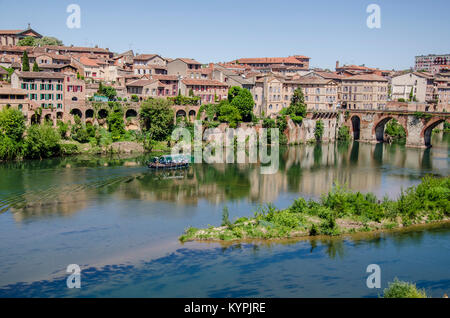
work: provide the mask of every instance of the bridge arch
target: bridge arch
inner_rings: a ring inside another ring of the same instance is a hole
[[[359,116],[354,115],[351,118],[352,127],[353,137],[354,140],[359,140],[360,138],[361,124],[361,120]]]
[[[426,147],[431,147],[431,138],[433,129],[440,124],[446,121],[445,119],[437,119],[433,121],[431,121],[428,123],[426,125],[423,129],[420,136],[424,138],[424,142]]]
[[[376,141],[381,142],[385,141],[384,140],[384,136],[385,126],[389,121],[393,119],[392,115],[381,119],[374,125],[374,131],[376,139]]]
[[[406,126],[405,128],[405,124],[401,118],[397,118],[397,116],[387,116],[382,118],[374,125],[374,129],[373,132],[375,135],[376,139],[379,143],[384,141],[385,127],[386,124],[393,119],[396,119],[398,123],[402,126],[406,134],[407,135],[408,135],[408,131]]]

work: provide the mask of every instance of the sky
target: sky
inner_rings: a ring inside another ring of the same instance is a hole
[[[169,58],[184,57],[193,58],[203,63],[228,61],[245,57],[278,57],[294,55],[305,55],[311,58],[311,67],[334,69],[337,59],[341,64],[354,64],[389,69],[406,69],[414,66],[414,56],[425,54],[450,54],[450,1],[446,0],[272,0],[175,0],[168,1],[140,0],[117,1],[113,0],[27,0],[0,0],[0,29],[23,29],[30,23],[33,29],[43,35],[57,37],[66,45],[103,47],[119,53],[131,49],[136,53],[158,54]],[[67,28],[66,21],[70,14],[65,11],[70,4],[78,4],[81,10],[81,28]],[[377,4],[380,8],[381,27],[369,29],[366,22],[369,15],[366,11],[369,4]]]

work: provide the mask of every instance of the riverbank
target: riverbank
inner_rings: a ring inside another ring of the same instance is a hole
[[[364,194],[357,192],[353,192],[339,185],[335,186],[327,195],[323,195],[320,201],[307,201],[302,198],[296,199],[290,208],[281,211],[270,205],[256,212],[253,218],[242,217],[231,223],[228,217],[228,209],[224,209],[222,219],[222,225],[218,227],[210,227],[206,229],[188,228],[183,235],[179,237],[180,242],[195,241],[240,241],[252,239],[260,239],[264,240],[298,238],[321,235],[330,236],[335,236],[355,233],[397,229],[419,224],[427,224],[450,221],[450,177],[438,178],[428,176],[423,179],[421,184],[403,191],[397,200],[391,200],[386,197],[381,202],[372,193]]]

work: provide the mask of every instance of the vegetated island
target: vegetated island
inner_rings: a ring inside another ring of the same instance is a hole
[[[323,195],[319,201],[298,199],[288,208],[280,211],[270,204],[259,209],[252,218],[242,217],[238,219],[233,223],[229,220],[228,211],[225,206],[222,217],[222,226],[218,227],[211,226],[205,229],[189,228],[179,238],[180,242],[195,241],[233,241],[259,239],[285,239],[321,235],[334,236],[353,233],[395,229],[417,224],[423,224],[446,221],[450,221],[450,177],[441,177],[425,176],[419,185],[402,190],[397,200],[389,199],[386,195],[381,201],[372,193],[353,192],[344,186],[334,185],[331,191]]]

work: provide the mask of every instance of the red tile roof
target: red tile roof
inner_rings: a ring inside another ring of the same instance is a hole
[[[48,72],[25,72],[21,71],[23,72],[18,72],[19,77],[24,78],[33,78],[52,79],[64,79],[65,75],[60,73]]]
[[[343,80],[348,81],[381,81],[385,82],[389,81],[385,78],[381,76],[374,74],[362,74],[358,75],[355,75],[347,77],[344,77]]]
[[[270,57],[260,58],[242,58],[235,61],[235,62],[239,62],[239,64],[295,64],[304,63],[299,59],[310,59],[309,57],[297,55],[298,56],[280,57],[276,57],[268,58]]]
[[[23,32],[27,30],[0,30],[0,34],[5,35],[9,35],[18,34]]]
[[[227,84],[220,82],[216,80],[208,80],[190,79],[183,79],[182,82],[187,85],[192,85],[211,86],[224,86],[224,87],[228,86]]]
[[[136,56],[135,55],[134,60],[149,60],[157,56],[160,56],[156,54],[141,54]]]
[[[187,58],[177,58],[180,60],[186,63],[186,64],[190,64],[201,65],[201,63],[193,59]]]

